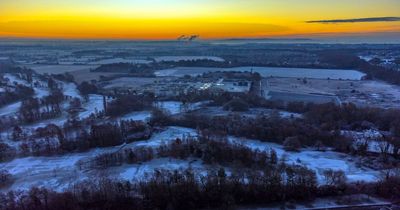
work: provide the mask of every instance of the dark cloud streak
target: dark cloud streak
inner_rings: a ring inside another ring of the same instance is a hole
[[[325,24],[332,23],[354,23],[373,22],[389,22],[400,21],[400,17],[371,17],[369,18],[348,19],[341,19],[323,20],[318,20],[306,21],[306,23],[327,23]]]

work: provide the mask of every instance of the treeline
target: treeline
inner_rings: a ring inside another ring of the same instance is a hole
[[[29,74],[33,74],[34,72],[33,70],[29,69],[30,68],[16,66],[15,64],[9,63],[11,64],[5,63],[0,63],[0,73],[14,73]]]
[[[108,72],[127,73],[132,74],[136,76],[147,77],[155,77],[154,73],[156,70],[160,70],[169,68],[180,67],[235,67],[229,62],[221,62],[208,59],[200,59],[196,60],[191,60],[169,61],[165,61],[157,62],[153,61],[152,63],[142,64],[120,63],[104,64],[91,71],[98,72]]]
[[[44,97],[40,99],[31,97],[26,100],[22,101],[21,108],[20,106],[19,112],[23,122],[30,123],[41,120],[54,118],[61,115],[62,111],[61,104],[64,100],[64,95],[61,89],[52,89],[50,95]]]
[[[175,67],[210,67],[227,68],[236,66],[231,62],[225,61],[217,61],[210,59],[197,59],[195,60],[188,60],[170,61],[166,61],[158,62],[162,65],[170,66]]]
[[[388,141],[394,146],[394,153],[400,155],[400,109],[385,109],[374,107],[359,107],[350,103],[342,104],[338,106],[332,103],[320,104],[315,104],[299,102],[293,102],[285,103],[278,101],[270,101],[252,94],[240,94],[218,93],[207,91],[198,91],[187,94],[182,94],[174,99],[184,103],[208,100],[214,101],[210,105],[222,106],[228,109],[239,111],[245,111],[249,108],[254,107],[272,109],[285,110],[303,114],[303,119],[281,119],[277,116],[260,116],[262,119],[237,118],[215,117],[211,119],[207,117],[191,114],[190,113],[185,117],[177,119],[169,118],[161,113],[153,113],[153,117],[151,121],[154,125],[178,125],[195,128],[207,128],[211,127],[214,130],[219,130],[227,132],[232,135],[239,135],[251,138],[258,138],[267,140],[280,139],[278,143],[282,143],[281,141],[289,135],[299,136],[301,143],[310,146],[310,143],[301,140],[312,138],[317,141],[321,141],[331,146],[340,145],[339,149],[351,142],[339,140],[343,138],[338,134],[342,130],[354,130],[359,131],[371,129],[377,129],[386,133],[383,140]],[[249,129],[248,132],[242,132],[244,128]],[[338,139],[338,141],[331,139]]]
[[[400,85],[400,72],[388,69],[378,65],[374,65],[366,61],[361,59],[352,53],[350,52],[333,50],[335,51],[327,51],[323,53],[320,53],[321,61],[334,65],[338,68],[349,69],[356,69],[361,71],[367,74],[368,78],[373,78],[385,81],[393,84]]]
[[[19,156],[29,156],[27,155],[44,156],[79,151],[85,151],[91,148],[100,147],[106,147],[120,145],[124,143],[129,143],[134,141],[147,139],[151,137],[152,132],[152,128],[146,124],[140,121],[130,121],[121,121],[117,123],[91,124],[88,120],[84,123],[80,122],[68,122],[62,127],[52,124],[42,127],[37,128],[33,133],[29,133],[18,126],[16,126],[12,129],[11,138],[12,140],[20,142],[18,150],[4,143],[0,143],[0,161],[7,161]]]
[[[75,78],[74,77],[71,73],[67,72],[66,72],[62,74],[52,74],[49,76],[57,80],[62,81],[69,83],[73,83],[75,82]]]
[[[17,101],[26,99],[33,96],[34,95],[34,91],[33,88],[18,84],[14,87],[10,88],[6,88],[5,87],[4,92],[0,92],[0,106],[3,106]]]
[[[115,99],[107,103],[106,104],[105,112],[107,116],[115,117],[135,111],[141,111],[146,109],[150,109],[152,107],[154,100],[154,95],[150,94],[144,94],[140,95],[117,95]]]
[[[189,158],[201,159],[205,164],[214,165],[219,165],[243,169],[244,168],[251,168],[254,170],[260,170],[268,168],[273,168],[278,162],[278,158],[276,152],[272,149],[269,151],[257,151],[236,143],[228,142],[225,136],[217,135],[208,131],[201,131],[198,137],[187,136],[182,138],[183,139],[178,138],[167,144],[154,148],[149,147],[129,148],[116,152],[100,154],[83,164],[82,167],[97,168],[106,168],[123,164],[135,164],[145,162],[155,158],[173,158],[185,160]]]
[[[130,76],[143,77],[155,77],[154,71],[158,69],[159,67],[152,64],[141,64],[121,63],[115,63],[111,64],[104,64],[91,71],[96,72],[103,72],[124,73],[129,73]]]
[[[197,175],[190,169],[182,171],[172,171],[158,170],[146,179],[134,183],[109,179],[87,180],[75,185],[64,192],[57,192],[43,188],[33,188],[29,190],[17,192],[0,193],[0,209],[9,210],[76,210],[115,209],[136,210],[167,209],[230,209],[240,206],[261,206],[273,204],[277,205],[281,202],[281,207],[285,208],[283,202],[292,201],[311,201],[315,198],[329,196],[359,194],[365,194],[379,196],[394,200],[399,199],[400,191],[400,176],[393,174],[374,184],[366,184],[362,183],[348,184],[341,187],[329,186],[317,186],[310,180],[313,176],[301,167],[287,167],[282,169],[289,176],[283,176],[275,171],[266,170],[262,172],[249,170],[245,173],[232,171],[229,175],[223,168],[216,171],[210,171],[205,175]]]
[[[270,116],[266,115],[255,118],[243,117],[238,115],[209,117],[192,114],[188,114],[183,117],[175,119],[171,119],[170,124],[180,126],[213,131],[211,132],[219,133],[252,139],[257,139],[266,142],[274,142],[280,144],[284,144],[285,141],[291,138],[295,138],[299,143],[303,147],[309,146],[314,147],[332,147],[337,149],[338,151],[347,152],[351,150],[352,141],[342,136],[338,130],[324,130],[315,125],[307,123],[304,119],[284,119],[277,116]]]
[[[90,83],[86,81],[83,82],[77,86],[77,88],[82,95],[87,96],[89,94],[96,94],[98,93],[98,89],[96,85],[92,83]]]
[[[375,127],[380,130],[387,131],[391,131],[394,136],[400,137],[400,109],[387,109],[368,107],[357,107],[356,105],[349,103],[338,106],[331,103],[326,104],[314,105],[304,114],[308,123],[318,124],[323,129],[345,129],[358,130],[367,129]]]
[[[340,107],[333,104],[325,104],[323,105],[313,105],[309,112],[304,113],[302,118],[291,118],[287,119],[279,117],[279,115],[261,115],[255,118],[251,117],[244,117],[239,115],[221,116],[212,117],[190,113],[178,118],[171,118],[159,112],[152,116],[150,123],[156,125],[172,125],[202,129],[208,129],[215,132],[221,132],[226,134],[282,144],[288,143],[293,144],[298,144],[302,147],[309,146],[318,148],[331,147],[342,152],[357,152],[353,146],[353,139],[346,137],[341,134],[341,130],[359,130],[378,129],[386,133],[383,138],[378,140],[390,143],[392,150],[393,157],[400,157],[400,124],[399,122],[400,110],[387,110],[371,108],[357,108],[353,105],[349,104]]]

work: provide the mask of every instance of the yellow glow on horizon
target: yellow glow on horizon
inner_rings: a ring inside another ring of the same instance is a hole
[[[203,38],[263,37],[286,36],[317,34],[364,33],[387,32],[400,32],[400,22],[347,23],[337,24],[308,24],[304,21],[311,20],[338,19],[372,17],[400,16],[400,0],[326,0],[322,1],[314,0],[190,0],[183,1],[177,0],[116,0],[112,1],[100,0],[72,0],[68,1],[52,0],[20,0],[16,1],[0,0],[0,37],[82,38],[139,39],[173,39],[183,34],[198,34]]]

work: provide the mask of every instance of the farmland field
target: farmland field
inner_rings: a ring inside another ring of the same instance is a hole
[[[271,100],[277,101],[292,102],[301,101],[307,103],[314,103],[319,104],[332,102],[336,104],[340,104],[340,100],[337,96],[323,95],[309,94],[293,93],[287,92],[283,92],[269,91],[267,97]]]
[[[225,71],[251,71],[260,73],[264,77],[281,77],[302,78],[325,79],[332,79],[337,80],[341,79],[346,80],[360,80],[366,75],[358,71],[353,70],[331,69],[317,69],[295,68],[264,67],[246,67],[224,68],[218,68],[196,67],[180,67],[176,68],[157,71],[156,74],[158,76],[178,76],[191,75],[193,76],[208,72]]]

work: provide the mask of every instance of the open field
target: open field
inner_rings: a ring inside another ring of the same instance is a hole
[[[224,68],[218,68],[196,67],[179,67],[177,68],[169,69],[157,71],[156,74],[158,76],[179,76],[190,75],[194,76],[199,75],[203,73],[221,71],[251,71],[260,73],[264,77],[278,77],[301,78],[326,79],[330,79],[337,80],[341,79],[346,80],[360,80],[366,75],[358,71],[352,70],[328,69],[316,69],[294,68],[263,67],[246,67]]]
[[[269,91],[266,97],[267,98],[271,100],[277,101],[290,102],[295,102],[299,101],[307,103],[313,103],[318,104],[329,103],[331,102],[336,104],[340,104],[340,101],[338,97],[334,96],[326,95],[306,94],[297,93],[283,92]]]
[[[386,83],[382,81],[370,80],[353,81],[337,80],[307,79],[306,83],[301,80],[293,78],[266,78],[262,80],[262,86],[264,91],[264,95],[268,97],[269,92],[276,97],[285,97],[282,95],[274,94],[273,92],[287,93],[286,96],[295,94],[305,95],[303,94],[310,95],[311,94],[316,96],[323,95],[328,98],[336,95],[342,103],[350,102],[360,106],[371,106],[387,108],[398,108],[400,101],[400,87]]]

